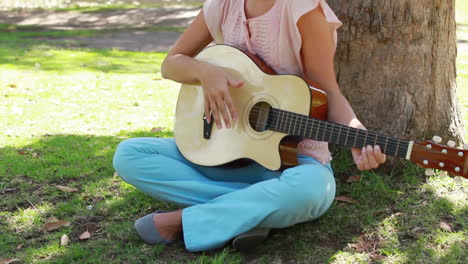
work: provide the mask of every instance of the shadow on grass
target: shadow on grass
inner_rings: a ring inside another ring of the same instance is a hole
[[[172,137],[172,130],[157,133],[135,132],[123,134],[119,137],[83,135],[46,135],[29,145],[20,148],[6,147],[0,149],[1,198],[0,255],[17,258],[27,263],[39,260],[61,263],[75,263],[85,259],[91,263],[151,263],[325,263],[338,258],[342,252],[369,254],[371,261],[377,263],[382,259],[397,254],[407,259],[406,263],[418,263],[422,259],[426,263],[455,263],[467,256],[463,251],[464,242],[456,241],[445,244],[446,248],[443,257],[436,255],[434,247],[427,247],[427,239],[434,243],[439,235],[442,240],[444,234],[436,227],[441,219],[452,225],[453,231],[462,233],[466,223],[462,218],[468,210],[456,211],[451,201],[439,197],[430,189],[419,191],[423,182],[413,174],[388,176],[371,173],[363,174],[364,180],[350,184],[345,182],[343,176],[338,176],[338,195],[347,195],[359,199],[359,204],[336,203],[321,219],[287,228],[273,231],[269,239],[254,252],[243,254],[236,253],[229,247],[212,252],[196,253],[186,253],[182,242],[167,246],[148,246],[141,242],[133,230],[133,222],[136,218],[158,209],[170,210],[178,207],[148,197],[113,175],[112,158],[117,144],[126,138],[149,136]],[[72,224],[52,232],[41,231],[49,216],[68,221]],[[53,185],[63,185],[77,188],[78,192],[66,193],[59,190]],[[65,247],[59,245],[61,234],[68,234],[71,243]],[[80,240],[77,236],[88,230],[92,235],[91,240]],[[337,155],[334,163],[343,164],[349,163],[348,158]],[[376,230],[389,227],[388,237],[378,234]]]
[[[0,63],[7,67],[10,65],[16,69],[27,70],[34,70],[57,71],[63,72],[84,70],[89,71],[120,73],[154,73],[160,71],[160,66],[164,58],[166,53],[150,53],[130,52],[115,50],[108,50],[66,49],[62,47],[56,47],[39,43],[28,43],[22,42],[18,45],[13,44],[9,48],[4,45],[0,45]]]

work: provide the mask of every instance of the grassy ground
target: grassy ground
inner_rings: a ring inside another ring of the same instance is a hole
[[[341,176],[337,178],[338,194],[353,197],[358,200],[358,204],[336,203],[326,215],[318,220],[286,229],[274,231],[271,238],[255,252],[248,254],[235,253],[230,247],[213,252],[187,253],[181,244],[166,246],[149,246],[141,243],[132,228],[133,220],[156,209],[175,209],[173,205],[153,200],[114,176],[111,161],[116,145],[126,138],[141,136],[169,137],[173,135],[173,114],[178,88],[174,83],[161,79],[157,73],[165,53],[124,52],[115,50],[69,49],[46,45],[24,38],[36,34],[100,34],[92,31],[62,32],[38,32],[31,28],[14,28],[4,24],[0,29],[0,166],[0,259],[13,258],[19,259],[19,263],[292,263],[461,263],[468,258],[467,248],[467,182],[458,182],[451,178],[432,177],[424,178],[411,165],[404,171],[396,171],[391,175],[380,175],[365,171],[360,182],[346,183],[345,171],[350,162],[346,157],[335,157],[335,169]],[[457,15],[458,22],[467,26],[459,26],[458,82],[460,98],[465,114],[468,107],[468,42],[468,12]],[[52,231],[42,230],[46,223],[52,221],[51,217],[67,221],[71,224]],[[63,192],[54,185],[62,185],[77,188],[77,192]],[[83,241],[78,238],[84,231],[90,231],[91,238]],[[61,247],[60,240],[65,233],[69,238],[69,244]],[[468,11],[468,3],[461,1],[458,6]],[[152,131],[153,126],[163,128]]]

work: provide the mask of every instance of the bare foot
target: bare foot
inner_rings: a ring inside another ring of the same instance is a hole
[[[164,213],[157,213],[153,215],[153,221],[156,228],[161,237],[167,240],[174,240],[178,238],[182,235],[182,209],[177,211],[170,212]]]

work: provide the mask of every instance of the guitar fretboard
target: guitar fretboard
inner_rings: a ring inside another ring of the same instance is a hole
[[[358,129],[335,123],[312,118],[308,116],[273,108],[270,108],[266,128],[266,129],[284,133],[295,136],[303,137],[319,141],[323,141],[354,148],[362,148],[368,145],[378,145],[385,154],[402,158],[406,158],[409,145],[409,141],[394,138],[360,129]]]

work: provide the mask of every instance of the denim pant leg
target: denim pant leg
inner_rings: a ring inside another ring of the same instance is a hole
[[[253,184],[248,187],[224,195],[202,204],[192,206],[184,209],[183,215],[184,238],[187,249],[191,251],[200,251],[222,247],[234,237],[255,227],[280,228],[315,219],[324,214],[333,202],[335,194],[335,180],[329,165],[323,165],[314,159],[304,157],[299,160],[304,164],[285,170],[279,178],[273,178]]]
[[[329,165],[322,165],[313,158],[303,157],[298,158],[302,165],[281,172],[267,170],[256,163],[242,168],[205,167],[192,164],[181,155],[172,139],[139,138],[124,141],[118,146],[114,159],[114,167],[123,179],[137,188],[156,198],[184,205],[194,205],[183,209],[183,220],[184,238],[187,249],[191,251],[199,251],[217,248],[222,246],[235,236],[257,226],[277,228],[287,226],[317,218],[329,208],[335,195],[335,182]]]
[[[229,170],[218,167],[206,167],[195,165],[184,158],[179,151],[173,139],[161,138],[133,138],[122,142],[118,145],[113,161],[115,169],[121,178],[138,189],[155,198],[185,206],[193,205],[207,202],[217,197],[249,186],[254,182],[258,181],[259,176],[264,169],[256,163],[243,168]],[[221,179],[216,181],[211,178],[217,177]]]

